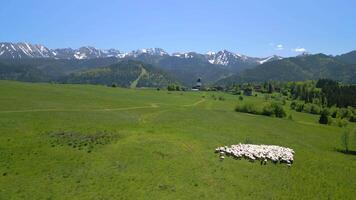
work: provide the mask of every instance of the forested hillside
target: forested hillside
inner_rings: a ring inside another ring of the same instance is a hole
[[[168,85],[173,80],[164,72],[156,68],[151,65],[145,64],[138,61],[127,60],[105,67],[100,67],[88,70],[81,72],[71,74],[61,79],[60,78],[60,82],[67,83],[87,83],[94,84],[115,85],[123,87],[132,87],[130,86],[139,87],[163,87]]]
[[[288,58],[283,59],[262,64],[252,69],[248,69],[222,80],[217,82],[218,85],[229,85],[234,83],[251,82],[261,82],[273,80],[278,81],[292,81],[315,80],[322,78],[327,78],[340,81],[347,83],[356,83],[356,65],[343,62],[340,59],[322,54],[316,54],[314,55],[306,55]]]

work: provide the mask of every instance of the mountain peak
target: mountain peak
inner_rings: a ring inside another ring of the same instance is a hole
[[[31,44],[24,42],[15,44],[13,43],[5,42],[0,44],[0,58],[16,59],[27,58],[43,58],[66,59],[87,59],[100,58],[115,57],[119,59],[125,58],[138,59],[145,59],[142,57],[148,57],[153,56],[151,59],[155,57],[172,56],[187,59],[197,59],[201,62],[209,63],[215,65],[220,65],[229,68],[239,69],[257,65],[268,61],[278,59],[274,56],[266,58],[255,58],[246,56],[238,53],[234,53],[226,49],[221,50],[217,52],[209,51],[205,54],[202,54],[194,52],[188,52],[168,54],[163,48],[145,48],[132,51],[128,53],[124,53],[116,49],[110,49],[106,50],[98,49],[92,46],[84,46],[77,49],[68,48],[56,49],[49,49],[42,45],[36,44]]]

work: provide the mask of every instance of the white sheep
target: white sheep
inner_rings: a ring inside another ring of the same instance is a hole
[[[216,153],[220,153],[220,158],[224,160],[224,155],[232,156],[236,158],[239,158],[244,157],[249,159],[252,161],[257,160],[255,159],[261,160],[261,165],[263,161],[265,165],[268,159],[274,162],[282,162],[287,163],[288,167],[289,166],[293,163],[293,159],[294,153],[293,149],[282,147],[274,145],[263,145],[243,144],[239,143],[238,145],[231,145],[229,148],[228,146],[220,147],[216,148],[215,151]]]

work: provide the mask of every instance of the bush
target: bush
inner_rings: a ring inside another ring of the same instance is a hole
[[[327,109],[325,109],[321,111],[321,114],[319,119],[319,123],[322,124],[329,124],[329,113]]]
[[[342,118],[350,118],[352,116],[352,112],[351,109],[345,108],[340,108],[339,111],[339,117]]]
[[[297,103],[296,101],[292,101],[290,105],[291,109],[294,110],[296,109]]]
[[[218,100],[223,101],[226,99],[222,96],[219,96]]]
[[[243,96],[239,96],[239,100],[242,101],[243,100]]]
[[[292,115],[288,115],[288,119],[290,120],[294,120],[293,119]]]
[[[304,107],[304,103],[298,102],[295,107],[295,110],[298,112],[302,112]]]
[[[339,127],[344,127],[348,125],[348,123],[346,119],[338,118],[336,118],[334,122],[335,125]]]
[[[302,111],[306,113],[311,113],[311,104],[310,103],[306,103],[305,105],[304,103],[303,110]]]
[[[348,131],[344,131],[341,136],[341,143],[346,153],[347,152],[349,151],[349,138],[350,132]]]
[[[349,120],[351,122],[356,122],[356,115],[352,115]]]
[[[320,114],[321,110],[320,106],[319,106],[315,104],[307,103],[308,104],[304,104],[303,109],[304,112],[314,114]]]
[[[238,104],[235,109],[235,111],[240,112],[255,114],[259,114],[258,110],[256,108],[253,104],[249,103],[245,103],[243,104]]]
[[[181,87],[179,85],[171,84],[167,86],[167,90],[170,91],[180,91],[181,89]]]
[[[262,110],[262,114],[268,116],[274,116],[275,112],[274,114],[274,109],[270,103],[266,105],[265,105]]]
[[[285,111],[284,110],[282,105],[278,104],[274,103],[276,104],[272,104],[273,108],[274,108],[275,116],[281,118],[285,117],[286,115]]]
[[[270,103],[264,106],[263,109],[262,113],[263,115],[279,117],[280,118],[282,118],[286,116],[286,114],[283,108],[283,106],[275,102],[271,102],[273,103]]]
[[[331,116],[331,117],[336,118],[340,115],[337,114],[339,113],[339,109],[336,107],[334,106],[329,108],[329,112]]]

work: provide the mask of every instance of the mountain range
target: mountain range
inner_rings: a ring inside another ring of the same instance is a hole
[[[228,77],[220,80],[216,83],[219,85],[230,85],[236,83],[252,82],[277,81],[293,81],[316,80],[322,78],[334,79],[346,83],[356,83],[356,56],[355,51],[335,57],[323,54],[302,55],[265,63],[250,69],[247,69]]]
[[[41,58],[66,59],[85,59],[102,58],[115,57],[120,59],[125,58],[136,58],[144,55],[149,56],[166,57],[170,57],[172,56],[187,59],[198,57],[203,61],[216,65],[226,66],[230,68],[239,68],[239,66],[243,68],[250,66],[255,66],[268,61],[281,59],[283,57],[276,56],[272,56],[265,58],[255,58],[224,50],[217,52],[207,52],[206,54],[202,54],[194,52],[168,54],[165,50],[158,48],[139,49],[126,53],[116,49],[103,50],[88,46],[77,49],[68,48],[56,49],[50,49],[42,45],[36,44],[30,44],[25,42],[15,43],[3,42],[5,43],[0,43],[0,59],[18,59]]]
[[[155,77],[161,77],[160,81],[156,78],[152,78],[153,82],[146,84],[138,84],[138,86],[161,86],[170,82],[179,82],[188,87],[192,86],[199,77],[206,84],[212,84],[225,85],[244,82],[259,82],[271,80],[286,81],[293,81],[323,78],[330,78],[350,83],[356,83],[355,73],[356,51],[336,56],[317,54],[312,55],[306,54],[294,57],[284,58],[275,55],[263,58],[253,57],[231,52],[226,50],[215,52],[208,52],[204,54],[193,52],[174,53],[170,54],[160,48],[154,48],[140,49],[129,52],[125,52],[115,49],[103,50],[88,46],[75,49],[70,48],[52,49],[39,45],[24,43],[13,43],[5,42],[0,44],[0,78],[30,81],[43,81],[78,82],[82,81],[90,83],[107,84],[111,82],[127,87],[131,85],[130,81],[137,80],[141,68],[150,73],[154,76],[144,76],[144,78]],[[105,77],[109,80],[104,82],[101,78],[88,76],[93,74]],[[124,75],[135,74],[136,78],[124,79]],[[118,73],[121,76],[108,76],[107,72]],[[112,77],[128,80],[128,82],[115,81]],[[122,67],[125,65],[134,66],[131,73],[129,68]],[[112,67],[119,62],[121,67]],[[134,63],[128,61],[139,61]]]

